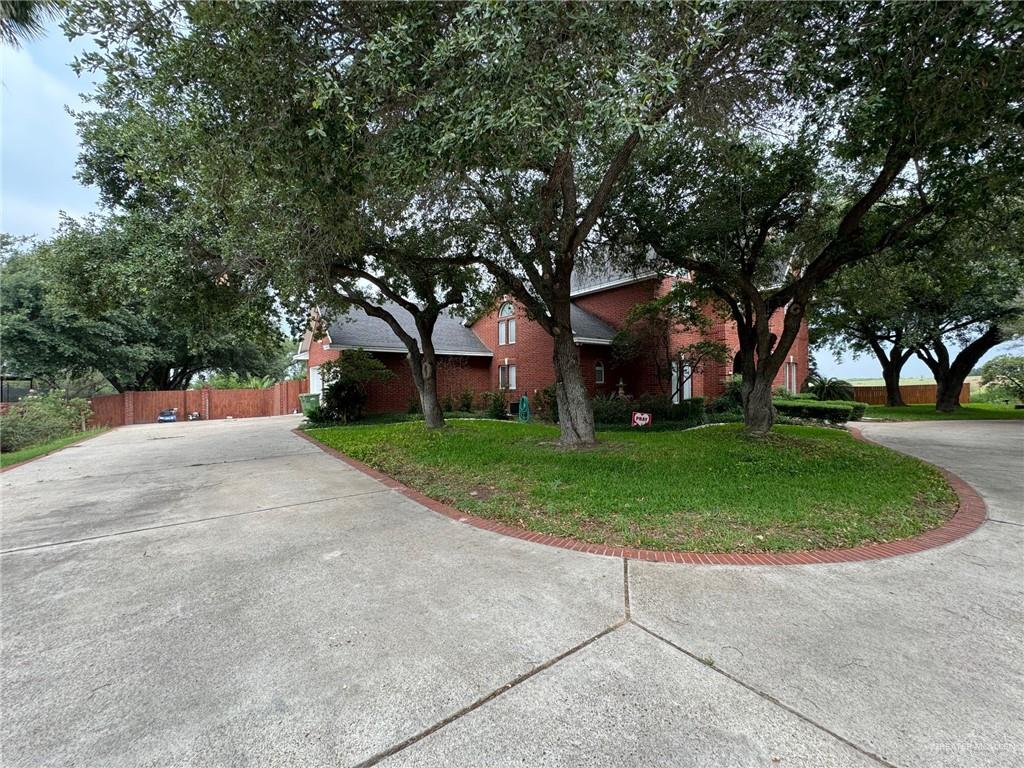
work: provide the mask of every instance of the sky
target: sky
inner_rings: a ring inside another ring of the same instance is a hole
[[[18,49],[0,45],[0,231],[15,235],[48,237],[57,226],[61,211],[77,219],[98,209],[98,197],[96,189],[81,185],[74,177],[78,150],[78,139],[73,120],[66,108],[79,109],[84,105],[80,94],[91,90],[95,81],[87,72],[80,79],[69,66],[73,58],[89,44],[86,40],[68,41],[53,22],[43,37],[29,41]],[[872,378],[880,376],[880,369],[873,357],[852,358],[849,354],[836,359],[830,351],[821,350],[815,355],[821,375],[845,378]],[[904,378],[931,377],[922,361],[912,359],[903,370]],[[1001,345],[987,355],[985,359],[1007,351],[1007,345]]]
[[[61,211],[78,218],[97,209],[96,190],[81,185],[73,178],[78,151],[78,141],[74,123],[66,108],[78,109],[84,106],[79,93],[91,90],[93,81],[88,74],[79,79],[69,65],[74,56],[85,48],[85,41],[68,42],[55,23],[50,23],[45,36],[28,42],[18,49],[0,45],[0,130],[2,137],[0,192],[0,229],[8,234],[47,237],[57,225]]]

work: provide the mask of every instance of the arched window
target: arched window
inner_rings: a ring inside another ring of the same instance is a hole
[[[604,384],[605,380],[605,368],[603,362],[599,361],[595,363],[595,384]]]
[[[516,340],[516,319],[510,316],[514,314],[514,305],[510,302],[506,302],[499,309],[499,318],[508,318],[506,319],[500,319],[498,325],[498,345],[515,344]]]

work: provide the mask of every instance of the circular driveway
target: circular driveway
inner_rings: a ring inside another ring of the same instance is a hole
[[[878,561],[779,568],[681,565],[628,561],[544,547],[459,524],[430,511],[293,436],[294,417],[127,427],[0,475],[0,615],[3,766],[451,765],[1024,766],[1024,614],[1024,422],[865,424],[866,436],[954,470],[985,496],[991,518],[970,536],[926,552]]]

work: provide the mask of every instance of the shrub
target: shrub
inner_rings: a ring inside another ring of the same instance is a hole
[[[1016,403],[1019,399],[1014,392],[1010,389],[997,384],[989,384],[983,388],[976,390],[972,390],[970,398],[970,403],[986,403],[999,404]]]
[[[730,413],[742,411],[742,395],[741,390],[742,378],[738,376],[734,376],[726,385],[725,391],[708,405],[708,411],[715,413]]]
[[[498,392],[483,392],[480,396],[483,403],[485,416],[492,419],[505,420],[508,415],[504,392],[496,391]]]
[[[44,395],[29,395],[11,406],[0,418],[0,450],[8,452],[57,439],[84,430],[91,415],[91,409],[88,402],[80,397],[65,401],[63,391],[53,390]]]
[[[815,374],[807,378],[807,389],[820,401],[853,401],[855,393],[852,384],[842,379],[822,377]]]
[[[558,423],[558,406],[556,386],[552,384],[538,391],[536,398],[536,403],[538,410],[538,416],[543,419],[552,423]]]
[[[705,402],[703,398],[698,397],[682,401],[680,403],[672,405],[670,410],[669,419],[673,421],[684,422],[704,422]]]
[[[634,401],[612,396],[597,396],[592,402],[595,424],[620,424],[628,422]]]
[[[789,399],[793,399],[793,394],[789,390],[782,386],[774,388],[772,394],[774,398],[787,400]]]
[[[988,387],[996,387],[998,392],[1003,395],[1003,399],[1024,400],[1024,356],[1001,355],[986,362],[981,368],[982,384]]]
[[[867,405],[868,404],[856,401],[848,401],[848,402],[852,409],[851,414],[851,421],[861,421],[866,411]]]
[[[788,417],[831,421],[837,423],[845,423],[852,418],[853,408],[850,402],[831,402],[800,400],[773,400],[773,404],[779,413]]]
[[[475,398],[475,392],[471,389],[466,389],[461,392],[459,396],[459,410],[463,412],[471,412],[473,409]]]
[[[369,383],[386,381],[394,377],[393,373],[378,359],[361,349],[344,350],[338,359],[321,365],[321,372],[323,379],[327,384],[324,390],[321,410],[324,420],[348,423],[358,420],[362,415],[362,410],[367,398],[366,388]]]
[[[455,410],[455,406],[453,397],[451,393],[447,393],[442,399],[440,404],[443,411],[449,413]]]
[[[668,395],[645,395],[633,400],[616,397],[597,397],[593,402],[595,422],[599,424],[612,425],[622,425],[630,423],[632,411],[651,413],[656,421],[689,422],[699,422],[703,421],[704,405],[704,398],[693,398],[674,405]]]

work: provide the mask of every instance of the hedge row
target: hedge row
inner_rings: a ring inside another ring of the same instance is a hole
[[[866,409],[866,404],[849,401],[815,401],[811,400],[775,399],[773,403],[780,414],[796,418],[817,419],[840,423],[860,420]]]
[[[632,400],[619,398],[598,398],[593,401],[595,423],[605,425],[628,425],[631,420],[631,414],[635,411],[650,413],[655,421],[688,422],[702,422],[704,413],[704,398],[693,398],[673,405],[669,396],[647,395]]]

